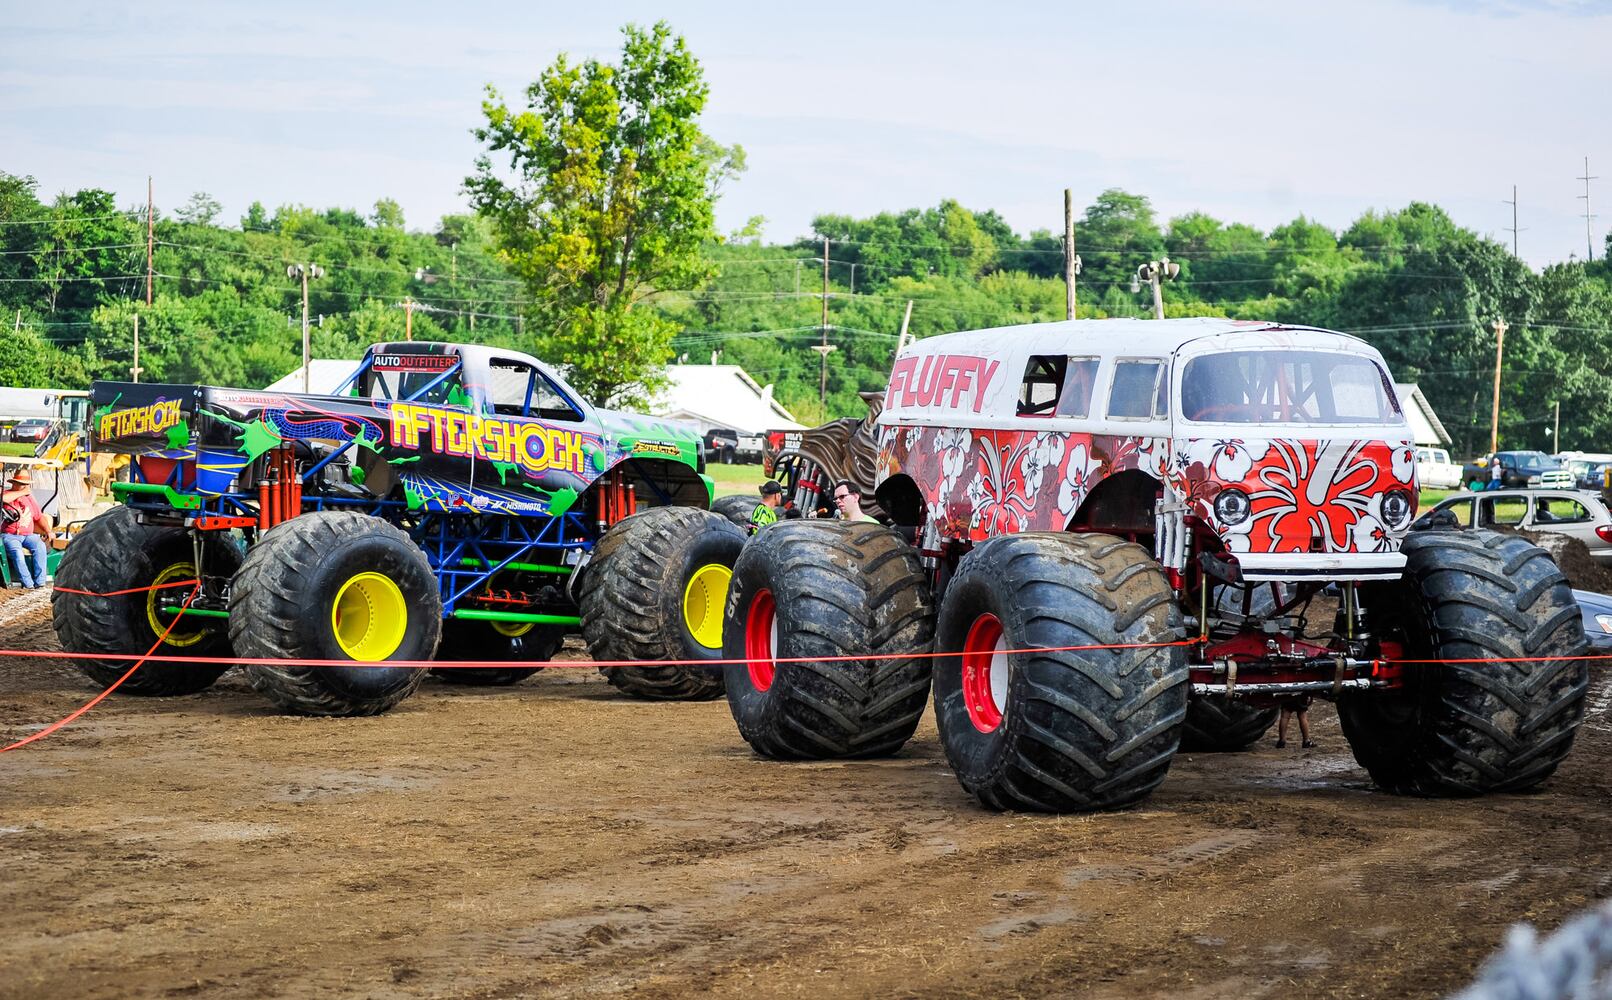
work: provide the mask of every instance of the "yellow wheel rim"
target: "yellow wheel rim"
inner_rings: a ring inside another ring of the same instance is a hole
[[[154,636],[162,636],[175,615],[161,612],[161,608],[166,605],[181,604],[187,591],[179,587],[148,590],[147,597],[148,623]],[[152,587],[197,578],[194,564],[187,561],[172,564],[161,571],[152,581]],[[207,634],[205,627],[199,627],[192,631],[184,631],[177,623],[164,641],[166,645],[174,647],[188,647],[201,641]]]
[[[399,648],[405,635],[408,619],[407,605],[400,589],[389,577],[373,572],[363,572],[352,577],[338,590],[331,612],[332,630],[341,651],[356,661],[380,661],[388,658]]]
[[[525,635],[535,627],[535,622],[494,621],[490,623],[495,632],[506,637],[513,638]]]
[[[701,646],[711,649],[721,648],[724,608],[732,573],[730,568],[719,564],[706,564],[694,572],[685,589],[682,606],[685,625],[688,631]]]

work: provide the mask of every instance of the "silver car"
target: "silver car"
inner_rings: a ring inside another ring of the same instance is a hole
[[[1612,516],[1601,496],[1594,492],[1564,489],[1527,488],[1457,494],[1437,504],[1418,519],[1418,526],[1440,511],[1450,511],[1462,526],[1493,527],[1497,526],[1563,534],[1583,542],[1594,559],[1612,561]]]

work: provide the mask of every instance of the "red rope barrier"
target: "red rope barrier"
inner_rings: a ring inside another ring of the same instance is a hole
[[[707,659],[657,660],[586,660],[582,661],[496,660],[459,661],[414,660],[359,661],[344,659],[296,659],[253,657],[198,657],[175,655],[82,653],[0,649],[0,656],[71,660],[84,659],[100,661],[138,659],[145,661],[214,664],[329,667],[441,669],[470,668],[551,667],[718,666],[750,663],[751,657]],[[774,657],[769,660],[776,664],[876,661],[903,659],[930,659],[959,654],[943,651],[872,654],[848,654],[829,656]],[[1198,643],[1197,638],[1172,642],[1043,647],[1003,650],[1003,654],[1020,654],[1119,649],[1157,649],[1189,646]]]
[[[141,667],[156,649],[163,644],[182,616],[176,616],[144,657],[140,658],[110,686],[72,713],[32,735],[0,748],[0,753],[15,750],[42,739],[63,728],[82,716],[110,695]],[[199,582],[192,581],[193,589],[183,602],[182,608],[187,608],[200,591]]]
[[[163,589],[199,586],[200,581],[196,579],[175,581],[159,585],[121,590],[110,592],[93,592],[57,586],[53,586],[53,591],[88,596],[105,597],[120,596],[135,593],[143,593]]]
[[[299,660],[275,658],[160,656],[155,654],[184,615],[178,613],[156,642],[144,655],[0,649],[0,658],[11,657],[64,660],[135,660],[128,670],[106,689],[69,715],[26,738],[0,748],[0,753],[18,749],[59,731],[98,705],[147,662],[178,662],[238,665],[436,669],[468,669],[531,666],[550,668],[606,668],[654,666],[694,666],[713,667],[751,663],[751,657],[646,661],[629,660],[525,661],[496,660],[480,661],[398,660],[371,662],[348,660]],[[923,652],[770,658],[773,664],[860,662],[936,658],[959,655],[956,651],[930,651]],[[1001,651],[1005,655],[1127,649],[1164,649],[1198,645],[1200,637],[1169,642],[1031,647]],[[1394,659],[1394,664],[1458,664],[1612,660],[1612,653],[1575,656],[1432,659]],[[57,587],[53,589],[87,596],[108,597],[188,586],[193,588],[180,607],[186,610],[200,593],[200,580],[190,580],[102,593]],[[1374,671],[1383,661],[1373,660]]]

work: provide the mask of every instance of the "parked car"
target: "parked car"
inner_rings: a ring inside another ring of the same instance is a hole
[[[1573,475],[1577,488],[1600,491],[1608,487],[1607,476],[1608,470],[1612,468],[1612,459],[1600,459],[1593,457],[1570,458],[1560,457],[1562,463],[1569,473]]]
[[[739,448],[739,436],[736,431],[720,428],[713,428],[704,435],[703,443],[707,463],[733,464]]]
[[[11,440],[20,443],[37,443],[44,440],[50,433],[52,421],[46,419],[30,418],[18,422],[12,429]]]
[[[1441,512],[1449,511],[1462,526],[1509,527],[1562,534],[1581,540],[1598,561],[1612,560],[1612,513],[1599,495],[1588,491],[1548,489],[1520,489],[1500,492],[1465,493],[1443,500],[1417,519],[1412,528],[1425,527]]]
[[[1580,607],[1584,631],[1592,646],[1599,653],[1612,651],[1612,596],[1595,592],[1574,589],[1573,594]]]
[[[1462,486],[1462,471],[1460,466],[1451,462],[1448,451],[1441,448],[1426,447],[1416,449],[1415,458],[1418,484],[1423,488],[1442,489],[1453,489]]]
[[[1503,488],[1541,487],[1560,489],[1573,489],[1576,485],[1572,475],[1553,459],[1539,451],[1503,451],[1495,454],[1501,460]],[[1490,460],[1486,456],[1464,466],[1462,472],[1463,483],[1474,489],[1487,489],[1491,481]]]

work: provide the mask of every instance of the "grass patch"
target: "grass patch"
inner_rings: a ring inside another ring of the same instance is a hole
[[[755,494],[766,479],[761,464],[745,465],[738,464],[730,465],[713,463],[706,466],[706,474],[713,479],[717,497],[738,494]]]
[[[33,457],[36,445],[28,443],[6,442],[0,442],[0,456],[15,457]]]

